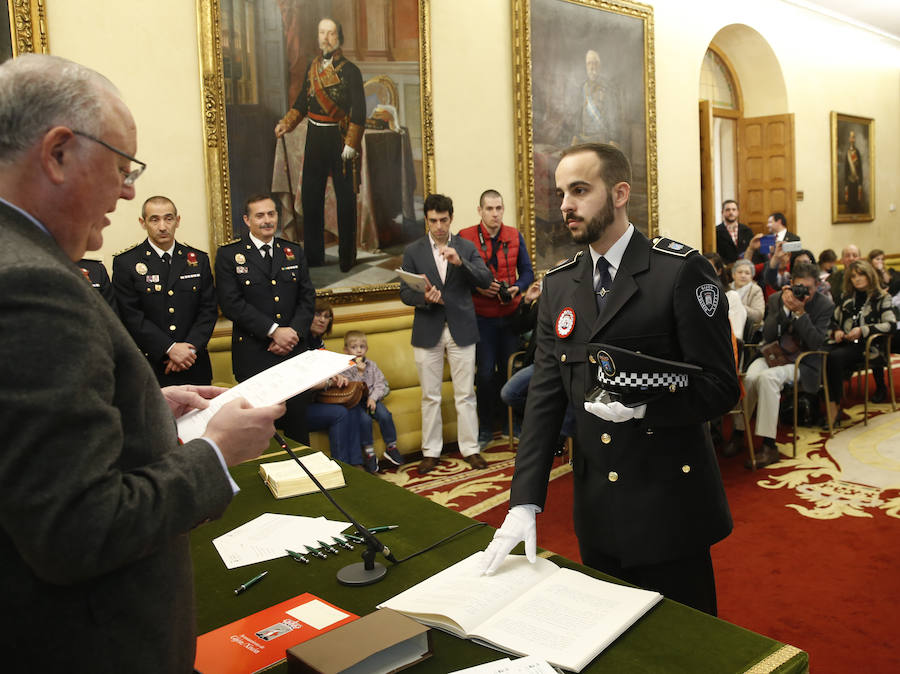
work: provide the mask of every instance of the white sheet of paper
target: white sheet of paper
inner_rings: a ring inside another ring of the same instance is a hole
[[[204,410],[195,410],[184,415],[177,420],[178,436],[185,443],[202,436],[210,419],[224,404],[243,396],[254,408],[279,403],[313,387],[348,368],[352,363],[351,356],[324,350],[311,350],[286,360],[238,384],[210,401],[209,407]]]
[[[405,283],[418,292],[426,292],[426,279],[419,275],[408,272],[398,267],[395,271]]]
[[[333,521],[320,517],[316,518],[272,513],[264,513],[256,518],[217,538],[212,541],[227,568],[231,569],[250,564],[286,556],[286,548],[302,553],[306,552],[305,546],[316,548],[320,547],[318,541],[330,543],[333,537],[341,533],[351,525],[347,522]]]
[[[513,660],[505,658],[461,670],[457,670],[450,674],[558,674],[558,671],[545,661],[531,656],[527,656]]]
[[[349,614],[338,610],[330,606],[319,600],[312,600],[294,608],[287,610],[286,613],[314,628],[320,630],[346,618]]]

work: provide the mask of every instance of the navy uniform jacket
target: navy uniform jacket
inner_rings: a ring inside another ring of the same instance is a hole
[[[455,248],[462,262],[459,267],[448,263],[445,282],[441,281],[431,248],[431,239],[427,235],[408,245],[404,251],[402,269],[410,273],[426,275],[430,283],[441,290],[444,304],[427,303],[422,292],[416,291],[401,281],[400,297],[405,304],[415,307],[415,311],[411,342],[414,347],[430,348],[437,344],[446,322],[453,339],[459,347],[478,343],[479,336],[472,295],[474,287],[486,288],[490,286],[493,276],[475,246],[469,241],[457,235],[451,235],[449,245]]]
[[[303,250],[300,244],[276,237],[272,241],[272,272],[267,271],[265,262],[258,250],[247,237],[219,247],[215,263],[218,297],[223,314],[233,321],[232,342],[232,359],[234,375],[238,381],[242,381],[290,357],[308,349],[308,332],[314,311],[315,291],[309,277],[309,270]],[[278,356],[266,350],[271,342],[268,332],[273,323],[295,329],[300,341],[289,356]]]
[[[576,535],[627,566],[660,563],[699,553],[731,532],[732,522],[715,454],[705,422],[730,410],[740,394],[730,334],[727,300],[719,289],[716,307],[702,306],[697,289],[719,286],[710,263],[693,250],[663,239],[658,246],[676,254],[658,251],[636,230],[623,256],[601,319],[597,317],[590,253],[586,250],[545,277],[536,332],[537,348],[509,505],[533,503],[543,508],[553,455],[566,406],[571,399],[577,422],[574,456],[574,519]],[[647,404],[646,418],[611,424],[583,410],[584,394],[596,384],[596,368],[587,361],[587,343],[605,343],[648,355],[702,366],[703,374],[691,375],[689,386]],[[557,336],[557,318],[568,307],[576,314],[573,328],[568,337]]]
[[[114,311],[118,314],[115,295],[109,276],[105,267],[102,262],[95,260],[83,258],[77,264],[81,269],[83,273],[92,286],[100,292],[103,297]]]
[[[196,384],[209,384],[213,377],[207,349],[218,315],[212,274],[208,255],[204,252],[176,241],[169,268],[146,240],[114,257],[113,264],[113,282],[120,316],[127,329],[152,366],[161,385]],[[164,374],[168,348],[175,342],[188,342],[197,349],[197,360],[187,371]]]

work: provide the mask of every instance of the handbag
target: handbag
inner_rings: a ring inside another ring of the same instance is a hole
[[[338,404],[346,407],[351,408],[359,404],[363,397],[368,397],[367,385],[361,381],[350,381],[344,388],[333,387],[320,391],[316,397],[316,401],[320,403],[331,404]]]
[[[772,341],[760,347],[760,351],[768,367],[773,367],[791,363],[778,341]]]

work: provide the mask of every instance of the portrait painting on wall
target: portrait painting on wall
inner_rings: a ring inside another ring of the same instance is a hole
[[[0,12],[0,63],[23,53],[49,53],[49,50],[43,0],[7,0]]]
[[[222,224],[214,234],[215,246],[244,234],[243,211],[246,198],[263,193],[273,194],[279,213],[279,235],[303,244],[315,288],[337,292],[383,290],[395,283],[404,245],[424,232],[423,195],[433,180],[432,141],[424,132],[431,127],[426,92],[429,87],[426,34],[428,0],[199,0],[201,11],[201,41],[207,121],[207,163],[213,214],[221,210]],[[222,110],[228,157],[217,157],[222,145],[209,116],[213,105]],[[221,77],[207,77],[207,67]],[[225,186],[215,195],[217,183]]]
[[[575,143],[611,143],[620,148],[632,163],[632,186],[628,212],[631,220],[644,235],[655,232],[657,211],[652,7],[612,2],[603,0],[513,0],[514,67],[522,76],[516,78],[516,122],[517,192],[520,214],[536,269],[546,269],[577,251],[560,214],[554,175],[562,151]]]
[[[874,123],[873,119],[842,114],[831,111],[832,220],[833,223],[873,221],[875,216],[874,207],[874,168],[875,164]]]

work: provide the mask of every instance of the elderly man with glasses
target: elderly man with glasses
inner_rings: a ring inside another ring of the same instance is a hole
[[[95,72],[59,57],[26,54],[0,65],[0,427],[4,445],[0,457],[0,563],[5,610],[13,617],[0,632],[5,671],[190,672],[195,652],[193,592],[188,532],[200,522],[221,515],[236,491],[226,467],[255,457],[265,448],[284,405],[252,409],[244,400],[233,401],[211,418],[203,437],[179,446],[174,418],[193,408],[202,408],[223,389],[189,386],[160,389],[152,370],[115,314],[74,262],[103,244],[102,232],[119,199],[132,199],[143,164],[134,159],[137,132],[132,116],[111,83]]]

